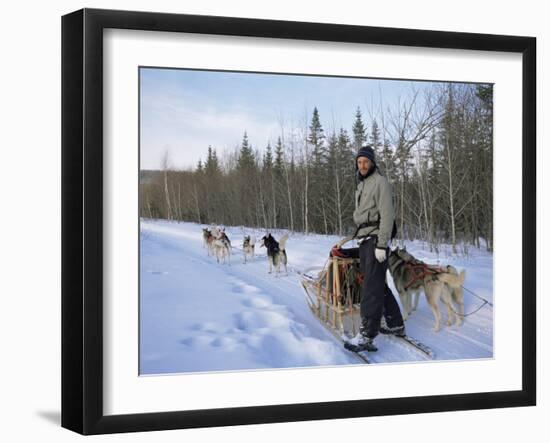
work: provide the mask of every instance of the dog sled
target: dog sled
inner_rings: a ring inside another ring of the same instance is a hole
[[[339,241],[331,251],[326,263],[322,268],[310,268],[301,274],[301,283],[305,292],[307,303],[312,312],[324,327],[343,343],[350,341],[359,333],[361,322],[360,310],[361,292],[363,277],[360,267],[358,248],[342,249],[343,246],[354,238],[350,236]],[[433,353],[427,346],[408,336],[396,337],[394,338],[402,340],[430,359],[434,357]],[[367,353],[356,354],[365,362],[369,363]]]

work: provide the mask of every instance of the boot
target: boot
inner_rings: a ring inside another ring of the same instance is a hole
[[[400,337],[402,337],[406,335],[404,325],[393,327],[389,327],[386,325],[382,325],[380,328],[379,332],[382,334],[389,335],[394,335]]]
[[[362,334],[357,342],[357,347],[361,349],[361,350],[365,350],[369,352],[376,352],[378,349],[374,343],[374,339],[366,336]]]
[[[366,351],[373,352],[378,350],[374,343],[374,337],[369,337],[368,333],[367,322],[366,320],[363,320],[360,328],[359,335],[355,344],[349,343],[345,345],[346,349],[356,352]]]
[[[361,336],[356,342],[357,343],[345,342],[344,347],[348,350],[354,352],[364,352],[362,351],[374,352],[379,349],[374,345],[373,339],[365,336]]]

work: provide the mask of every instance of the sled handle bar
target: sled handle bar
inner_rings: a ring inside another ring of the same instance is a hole
[[[340,248],[346,243],[354,239],[354,236],[347,236],[340,240],[336,245],[339,249]]]

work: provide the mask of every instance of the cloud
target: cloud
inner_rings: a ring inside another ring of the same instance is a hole
[[[205,159],[209,144],[220,153],[226,150],[231,150],[240,145],[245,129],[253,148],[263,150],[269,141],[273,142],[279,131],[279,125],[275,114],[263,113],[255,110],[233,105],[220,107],[188,98],[162,96],[155,99],[151,97],[142,100],[141,142],[141,169],[155,169],[160,167],[162,157],[165,151],[169,151],[172,165],[177,168],[194,167],[200,158]]]

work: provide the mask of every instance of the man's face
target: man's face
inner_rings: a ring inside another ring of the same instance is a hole
[[[373,163],[371,160],[366,157],[359,157],[357,160],[357,166],[359,171],[361,175],[366,176],[371,167],[372,167]]]

